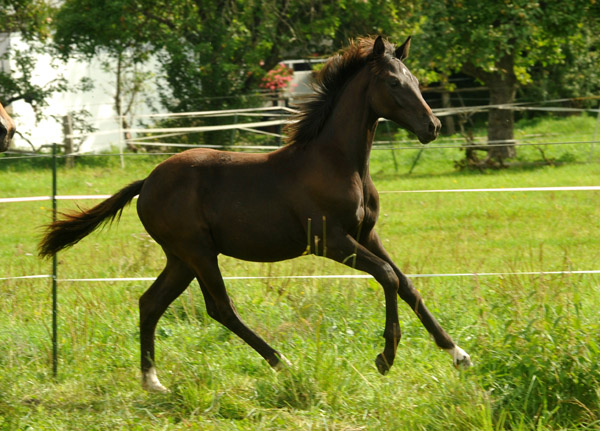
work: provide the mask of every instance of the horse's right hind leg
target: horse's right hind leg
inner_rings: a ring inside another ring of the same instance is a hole
[[[139,301],[140,317],[141,368],[142,374],[142,385],[146,390],[154,392],[167,392],[166,388],[158,381],[154,364],[155,358],[154,338],[156,326],[160,318],[168,307],[187,287],[193,279],[194,274],[183,262],[176,258],[168,255],[166,266],[163,271],[147,291],[142,296]]]
[[[282,367],[291,365],[287,359],[269,345],[258,335],[244,324],[236,310],[227,292],[218,264],[217,257],[209,254],[198,254],[187,261],[188,265],[193,267],[200,285],[203,293],[208,315],[226,327],[237,335],[255,350],[276,370]]]

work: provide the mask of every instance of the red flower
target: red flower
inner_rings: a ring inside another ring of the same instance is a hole
[[[293,70],[282,63],[280,63],[272,69],[263,77],[261,83],[259,87],[274,91],[286,88],[289,84],[292,79],[293,75]]]

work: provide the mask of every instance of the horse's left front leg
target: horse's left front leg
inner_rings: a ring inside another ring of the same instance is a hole
[[[386,316],[384,333],[385,345],[384,351],[377,356],[376,361],[377,368],[381,374],[387,374],[394,361],[401,334],[398,315],[397,296],[399,281],[397,276],[391,265],[364,247],[349,235],[341,235],[337,237],[333,236],[328,239],[327,248],[327,257],[359,270],[369,273],[380,283],[384,290],[386,309]]]
[[[421,296],[410,280],[406,277],[394,263],[383,246],[380,239],[375,231],[371,231],[363,244],[366,248],[389,264],[393,269],[398,278],[399,282],[398,294],[413,310],[428,331],[433,337],[437,345],[448,353],[452,358],[455,367],[470,367],[472,363],[469,355],[452,340],[425,305]]]

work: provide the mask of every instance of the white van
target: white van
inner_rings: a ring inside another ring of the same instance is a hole
[[[312,86],[312,77],[313,69],[316,64],[324,63],[327,59],[301,59],[297,60],[285,60],[280,62],[292,70],[293,70],[293,76],[291,81],[284,93],[284,97],[289,99],[290,103],[301,100],[302,98],[314,93]]]

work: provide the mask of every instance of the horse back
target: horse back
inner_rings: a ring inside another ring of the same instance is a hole
[[[377,215],[377,195],[373,196],[374,188],[369,178],[363,180],[357,172],[344,168],[340,161],[327,162],[320,158],[288,148],[264,154],[237,153],[209,150],[191,150],[172,157],[158,166],[147,179],[138,201],[138,213],[148,232],[163,246],[193,242],[212,249],[212,251],[247,260],[264,261],[276,261],[292,258],[303,254],[314,237],[327,237],[328,232],[357,234],[364,221],[370,230],[374,225]]]
[[[273,261],[291,258],[300,255],[305,249],[305,236],[294,212],[294,203],[298,196],[294,196],[293,177],[289,167],[282,161],[274,161],[272,154],[260,154],[238,153],[209,150],[191,150],[172,157],[158,166],[147,179],[138,201],[138,214],[147,231],[163,247],[172,248],[184,243],[193,242],[216,252],[247,260]]]

